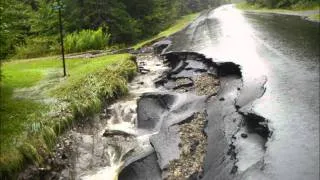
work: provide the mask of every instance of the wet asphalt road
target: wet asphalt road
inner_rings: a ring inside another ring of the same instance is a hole
[[[319,179],[319,54],[319,23],[310,22],[295,16],[268,14],[245,13],[235,9],[232,5],[226,5],[212,11],[204,13],[187,28],[173,37],[173,45],[166,51],[190,51],[202,53],[217,62],[223,62],[230,61],[241,65],[244,85],[249,86],[260,79],[267,79],[265,94],[259,99],[255,101],[251,108],[253,112],[269,120],[269,126],[274,133],[266,144],[267,148],[264,158],[265,167],[260,171],[250,171],[246,173],[244,179],[266,179],[297,180],[306,179],[315,180]]]

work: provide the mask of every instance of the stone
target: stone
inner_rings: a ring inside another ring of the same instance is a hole
[[[249,136],[245,133],[242,133],[241,136],[243,138],[247,138]]]
[[[103,135],[105,137],[106,137],[121,136],[125,138],[133,136],[134,135],[118,130],[106,130]]]

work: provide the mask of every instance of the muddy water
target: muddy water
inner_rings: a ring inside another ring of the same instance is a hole
[[[113,179],[117,179],[118,174],[127,164],[150,154],[153,150],[149,142],[149,136],[157,132],[150,130],[143,130],[136,127],[137,121],[137,101],[142,94],[148,92],[156,92],[160,90],[154,86],[154,80],[163,73],[166,68],[158,57],[151,54],[138,55],[137,62],[141,72],[129,85],[130,95],[114,104],[106,110],[102,115],[95,117],[91,123],[90,127],[79,128],[69,132],[74,142],[72,147],[73,151],[71,160],[70,167],[63,170],[60,179],[76,179],[85,180],[94,179],[98,180]]]

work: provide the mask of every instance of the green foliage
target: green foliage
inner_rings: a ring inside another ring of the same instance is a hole
[[[24,45],[17,46],[16,49],[16,53],[14,56],[14,58],[20,59],[25,58],[31,58],[45,56],[57,54],[59,53],[60,47],[58,43],[54,38],[47,36],[37,36],[39,37],[30,38],[26,39],[26,41]]]
[[[320,13],[318,14],[317,14],[309,16],[310,20],[319,21],[320,21]]]
[[[199,15],[199,13],[195,13],[193,14],[187,15],[182,17],[176,21],[173,25],[169,27],[165,30],[161,32],[155,36],[149,39],[143,41],[139,43],[132,47],[135,49],[138,49],[155,41],[162,38],[167,37],[183,29],[184,28],[193,20]]]
[[[19,146],[19,149],[22,154],[27,161],[34,162],[39,162],[41,158],[40,159],[40,155],[39,155],[37,150],[34,146],[29,143],[23,143],[23,144]]]
[[[97,31],[91,30],[82,30],[79,32],[72,33],[66,36],[65,41],[65,49],[67,53],[80,52],[91,50],[97,50],[106,48],[108,44],[110,38],[110,34],[104,33],[100,27]]]
[[[102,27],[106,24],[108,24],[111,36],[112,43],[117,43],[128,42],[132,41],[137,38],[137,36],[139,33],[139,28],[136,26],[138,22],[127,13],[126,6],[121,0],[96,1],[84,0],[80,1],[76,0],[70,0],[65,2],[64,18],[66,22],[65,28],[69,32],[79,31],[83,29],[97,29],[98,27]]]
[[[208,7],[218,5],[224,0],[114,0],[102,1],[80,0],[63,0],[62,18],[64,29],[63,33],[67,35],[68,44],[70,45],[67,52],[76,52],[85,51],[89,49],[102,49],[110,40],[109,45],[123,44],[127,45],[132,44],[157,34],[174,23],[176,19],[183,15],[199,11]],[[24,58],[35,57],[54,54],[58,53],[59,47],[59,24],[57,11],[53,8],[56,4],[56,0],[33,0],[29,1],[15,0],[1,0],[0,17],[0,29],[2,33],[0,35],[1,49],[0,58],[2,59],[10,57],[14,54],[16,58]],[[108,34],[103,37],[109,40],[102,43],[102,39],[98,38],[92,39],[90,33],[102,27],[103,32],[107,32],[106,25],[108,25]],[[90,43],[85,43],[90,39]],[[77,46],[73,45],[76,41]],[[79,32],[78,34],[73,32]],[[93,40],[98,42],[92,42]]]
[[[13,92],[13,88],[8,84],[4,84],[2,83],[0,88],[0,105],[1,120],[0,133],[0,177],[4,177],[9,175],[13,173],[23,167],[24,162],[25,158],[32,158],[34,157],[36,161],[38,158],[37,154],[29,152],[29,150],[34,150],[34,148],[27,146],[21,146],[21,142],[23,142],[26,128],[26,124],[32,123],[36,119],[31,119],[31,117],[34,117],[34,114],[39,115],[40,108],[44,108],[40,104],[29,100],[21,99],[11,99]],[[15,82],[12,86],[19,86]],[[26,85],[30,85],[27,82]]]
[[[58,27],[57,14],[52,9],[52,3],[45,0],[26,1],[26,2],[19,0],[1,0],[1,6],[0,10],[1,14],[0,28],[1,32],[0,38],[1,44],[1,48],[0,59],[3,59],[9,56],[13,55],[17,53],[18,55],[17,57],[25,58],[37,56],[40,56],[44,54],[48,55],[53,52],[52,48],[52,44],[57,44],[57,37],[58,33],[57,28]]]
[[[300,10],[315,9],[319,9],[319,1],[317,0],[246,0],[246,1],[248,4],[247,5],[243,3],[237,7],[244,9],[250,9],[269,8],[269,9],[276,8],[286,9],[295,10]]]
[[[56,138],[57,136],[53,128],[46,126],[45,125],[43,129],[41,129],[42,131],[42,135],[45,142],[47,146],[49,146],[50,149],[54,147],[56,144],[55,145],[56,141]],[[42,126],[39,126],[39,130],[41,127]],[[37,124],[40,125],[40,123]]]
[[[15,47],[20,45],[24,43],[24,39],[28,36],[27,32],[29,31],[30,27],[30,21],[29,21],[31,10],[28,6],[27,8],[24,3],[18,0],[2,0],[0,3],[0,45],[1,43],[0,52],[0,60],[5,58],[9,55],[15,53]]]
[[[31,28],[29,33],[33,36],[50,37],[51,37],[51,39],[57,38],[54,40],[58,40],[59,26],[58,15],[54,8],[53,9],[54,4],[52,1],[42,0],[36,0],[38,1],[34,1],[37,3],[35,8],[31,14],[30,12],[30,22]]]
[[[318,1],[312,0],[314,1],[310,0],[301,0],[303,1],[298,1],[295,3],[291,5],[291,9],[296,10],[319,10],[320,12],[320,2]]]

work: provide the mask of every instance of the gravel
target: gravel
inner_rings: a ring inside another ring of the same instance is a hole
[[[192,179],[196,178],[201,176],[203,172],[203,165],[205,154],[205,150],[207,143],[207,139],[205,134],[203,130],[205,126],[206,121],[205,120],[204,113],[197,113],[191,121],[180,126],[180,130],[179,134],[181,141],[179,145],[181,151],[180,158],[170,162],[168,169],[167,177],[165,179],[169,180]]]

